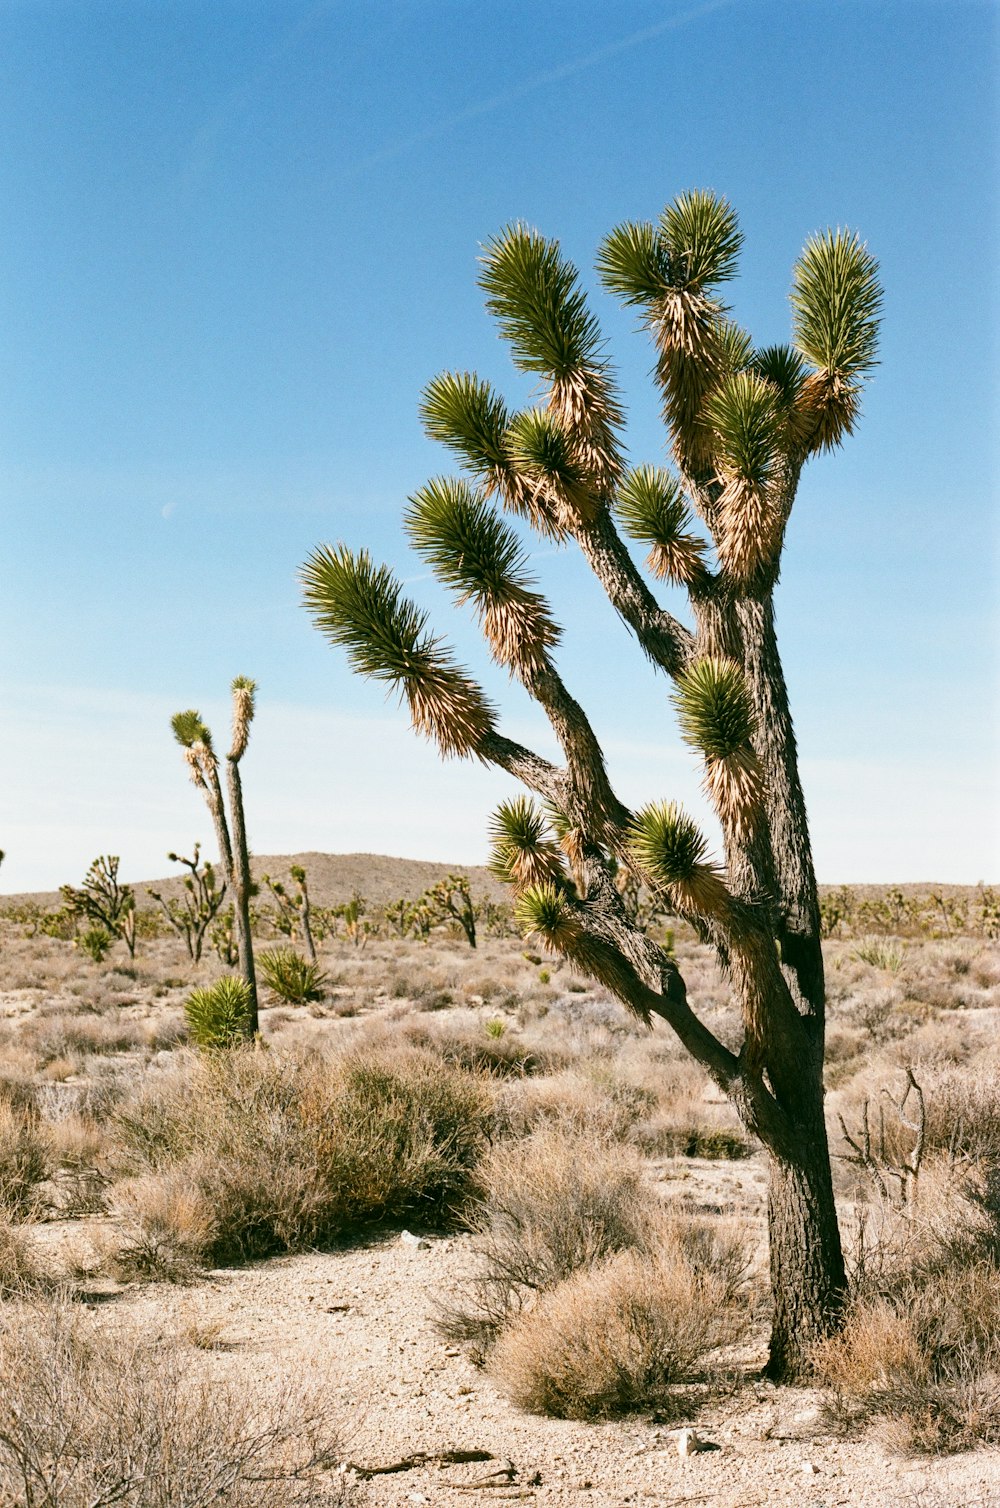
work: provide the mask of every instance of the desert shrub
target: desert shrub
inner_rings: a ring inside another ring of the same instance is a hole
[[[545,1123],[557,1122],[566,1127],[601,1140],[624,1141],[631,1138],[638,1123],[648,1116],[655,1105],[655,1096],[609,1075],[577,1069],[564,1069],[558,1072],[531,1077],[505,1079],[498,1095],[497,1120],[499,1134],[511,1138],[523,1138]]]
[[[607,1139],[602,1141],[558,1121],[542,1125],[524,1141],[499,1143],[490,1150],[478,1172],[479,1200],[470,1217],[478,1266],[476,1275],[440,1315],[439,1326],[449,1338],[474,1341],[481,1353],[536,1294],[551,1289],[583,1268],[590,1268],[616,1252],[633,1249],[648,1253],[657,1249],[664,1233],[662,1206],[646,1177],[639,1155]]]
[[[25,1235],[0,1217],[0,1300],[7,1300],[31,1296],[48,1286],[49,1280],[38,1264],[30,1245]]]
[[[197,1276],[216,1239],[217,1227],[210,1199],[199,1186],[192,1168],[185,1167],[128,1181],[116,1190],[116,1203],[122,1236],[110,1252],[109,1267],[120,1281],[151,1281],[188,1282]]]
[[[49,1163],[44,1137],[39,1125],[38,1116],[0,1102],[0,1214],[23,1216],[38,1208],[40,1200],[39,1186],[49,1175]]]
[[[204,1049],[224,1049],[232,1047],[247,1037],[251,1016],[251,995],[249,985],[240,976],[224,976],[210,986],[193,990],[185,1002],[184,1009],[190,1038],[195,1045]]]
[[[100,1334],[67,1308],[54,1306],[47,1313],[17,1308],[0,1320],[0,1392],[6,1407],[0,1440],[0,1500],[14,1508],[85,1508],[115,1503],[124,1508],[204,1508],[223,1501],[232,1508],[268,1508],[345,1503],[350,1489],[333,1470],[336,1463],[335,1410],[326,1390],[287,1385],[261,1393],[197,1374],[176,1351]]]
[[[542,1296],[503,1333],[490,1357],[489,1372],[519,1406],[536,1413],[579,1419],[608,1417],[643,1409],[669,1409],[673,1391],[710,1352],[741,1339],[747,1330],[744,1315],[731,1301],[724,1284],[709,1270],[699,1272],[681,1246],[668,1246],[655,1254],[624,1249],[597,1266],[580,1271]]]
[[[129,1191],[127,1261],[141,1265],[143,1245],[154,1248],[153,1267],[172,1244],[181,1262],[227,1263],[351,1237],[372,1226],[395,1220],[429,1224],[449,1221],[463,1201],[490,1122],[490,1095],[483,1081],[416,1050],[383,1051],[338,1060],[300,1059],[248,1049],[183,1063],[117,1111],[114,1124],[126,1170],[138,1175],[149,1169],[162,1180],[159,1191],[148,1185]],[[191,1214],[195,1194],[198,1216]]]
[[[917,1201],[906,1210],[884,1206],[857,1265],[845,1329],[816,1348],[818,1378],[830,1391],[825,1411],[834,1427],[853,1430],[867,1423],[876,1424],[884,1439],[896,1448],[927,1453],[970,1448],[978,1444],[1000,1443],[1000,1239],[994,1182],[979,1169],[957,1168],[940,1158],[921,1172]]]
[[[854,956],[874,967],[895,973],[902,967],[906,954],[903,946],[897,939],[881,936],[872,936],[860,940],[854,950]]]
[[[466,1015],[433,1022],[413,1020],[404,1024],[402,1034],[409,1043],[432,1050],[445,1061],[472,1072],[481,1072],[497,1078],[526,1075],[544,1071],[558,1062],[558,1054],[534,1051],[512,1032],[490,1033],[478,1017]]]
[[[99,963],[104,959],[114,940],[111,934],[102,926],[93,926],[80,933],[76,940],[78,945],[95,963]]]
[[[261,979],[272,996],[288,1004],[300,1004],[323,1000],[328,980],[317,964],[310,962],[292,947],[280,947],[262,952],[257,957],[256,964]]]

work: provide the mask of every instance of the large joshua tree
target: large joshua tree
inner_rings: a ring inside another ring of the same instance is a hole
[[[618,393],[597,322],[559,244],[516,224],[485,246],[480,283],[518,368],[540,379],[541,402],[518,413],[474,373],[441,374],[425,390],[421,412],[427,432],[455,452],[467,476],[433,480],[412,497],[405,521],[411,542],[457,599],[472,604],[495,661],[520,680],[548,716],[563,752],[561,767],[502,735],[493,704],[437,637],[388,569],[344,547],[317,549],[304,568],[305,601],[318,627],[348,654],[355,669],[401,691],[416,729],[434,739],[443,754],[477,758],[515,775],[537,796],[503,803],[493,818],[493,867],[512,885],[519,924],[597,979],[644,1022],[660,1016],[725,1093],[770,1156],[769,1221],[773,1317],[769,1371],[777,1379],[803,1374],[813,1342],[839,1324],[846,1283],[823,1108],[824,978],[816,881],[773,608],[786,527],[804,462],[853,432],[864,380],[875,363],[880,297],[876,263],[855,234],[826,231],[809,240],[792,273],[792,344],[757,349],[719,296],[735,272],[742,237],[731,205],[710,192],[679,195],[655,223],[627,223],[612,231],[598,251],[597,270],[606,289],[637,311],[651,338],[675,470],[625,464]],[[724,864],[710,857],[705,836],[675,802],[657,802],[632,812],[617,798],[591,724],[561,677],[553,654],[561,633],[527,569],[525,552],[497,505],[552,541],[575,542],[647,658],[669,681],[681,731],[703,763],[705,789],[723,829]],[[715,946],[742,1014],[743,1038],[737,1051],[724,1044],[698,1016],[677,963],[630,918],[613,877],[623,865]],[[687,591],[688,624],[663,608],[622,537],[641,545],[652,578]]]

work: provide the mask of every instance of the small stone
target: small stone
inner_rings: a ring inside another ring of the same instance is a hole
[[[818,1468],[810,1461],[806,1461],[801,1464],[802,1473],[808,1476],[813,1476],[818,1474]]]
[[[676,1440],[678,1455],[683,1458],[693,1455],[699,1451],[701,1443],[696,1430],[688,1428],[677,1431]]]
[[[400,1236],[400,1244],[415,1250],[430,1250],[430,1242],[404,1229]]]

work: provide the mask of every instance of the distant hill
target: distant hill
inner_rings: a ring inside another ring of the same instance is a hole
[[[340,855],[314,852],[289,855],[253,856],[251,868],[256,879],[267,872],[273,879],[288,882],[290,865],[297,864],[305,868],[311,901],[320,906],[336,905],[348,900],[356,890],[372,904],[377,905],[403,897],[413,899],[446,875],[455,872],[467,875],[475,893],[499,901],[505,897],[505,888],[482,867],[412,860],[381,855],[358,853]],[[171,876],[132,884],[140,904],[146,903],[149,886],[168,895],[180,887],[185,872],[179,865]],[[32,900],[47,908],[59,906],[58,892],[0,896],[0,906]]]

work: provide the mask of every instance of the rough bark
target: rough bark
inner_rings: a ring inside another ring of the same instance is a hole
[[[812,1363],[811,1350],[817,1342],[837,1329],[842,1319],[846,1290],[846,1277],[833,1191],[829,1152],[820,1096],[817,1115],[801,1131],[801,1137],[794,1160],[771,1154],[768,1206],[771,1287],[774,1307],[767,1374],[777,1382],[808,1376]]]
[[[239,970],[250,989],[250,1034],[255,1035],[258,1029],[258,1002],[249,907],[252,889],[240,775],[237,760],[227,757],[227,779],[232,837],[232,887],[234,898],[234,914]]]

